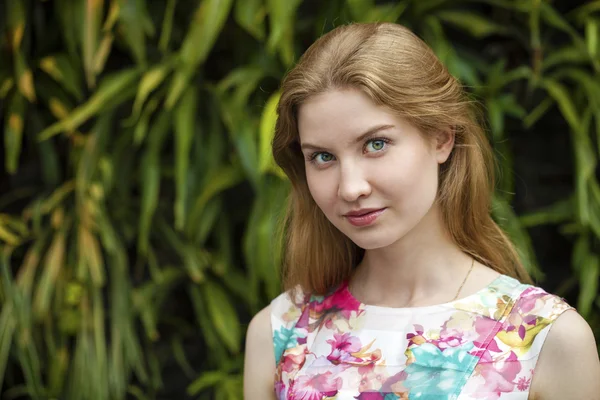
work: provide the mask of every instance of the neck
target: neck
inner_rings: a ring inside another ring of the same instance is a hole
[[[434,206],[418,225],[400,240],[384,248],[367,250],[352,280],[351,286],[354,294],[364,303],[401,307],[435,304],[452,300],[471,265],[471,258],[467,255],[453,242],[445,228],[438,208]]]

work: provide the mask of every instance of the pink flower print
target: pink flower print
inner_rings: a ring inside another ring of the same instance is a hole
[[[342,379],[339,377],[334,377],[332,372],[329,371],[322,374],[310,375],[304,375],[297,378],[290,387],[291,394],[290,398],[297,400],[321,400],[325,397],[331,397],[335,396],[342,385]]]
[[[542,306],[545,302],[539,300],[548,295],[543,291],[538,288],[534,287],[530,287],[523,292],[520,297],[515,307],[519,312],[521,314],[535,314],[535,310],[540,306]]]
[[[495,320],[491,319],[487,317],[480,317],[475,320],[474,327],[476,332],[478,336],[474,341],[475,347],[483,347],[486,345],[485,341],[491,337],[495,337],[498,332],[502,329],[502,324]]]
[[[361,392],[358,397],[354,397],[354,399],[361,400],[385,400],[386,394],[387,393],[375,392],[372,391],[368,392]]]
[[[351,336],[350,332],[343,334],[334,333],[334,339],[326,340],[332,347],[331,353],[326,358],[334,364],[338,364],[344,362],[358,362],[362,360],[352,355],[352,353],[358,353],[361,349],[362,345],[358,337],[352,336]]]
[[[297,347],[289,349],[285,351],[280,362],[281,367],[282,371],[289,373],[301,369],[304,364],[306,357],[306,350],[305,346],[297,346]]]
[[[520,391],[525,391],[529,389],[530,381],[531,383],[531,378],[527,379],[524,377],[522,377],[518,380],[517,385],[517,389]]]
[[[359,392],[366,392],[379,391],[382,387],[389,377],[385,367],[378,367],[373,364],[371,364],[370,368],[363,369],[359,368],[359,373],[361,373],[361,379],[359,383]]]
[[[515,386],[515,382],[514,381],[517,375],[521,370],[521,365],[515,353],[512,350],[508,358],[502,362],[493,362],[483,363],[481,362],[477,365],[476,370],[485,380],[485,392],[495,393],[498,399],[503,392],[512,392]]]
[[[347,289],[347,283],[345,281],[339,289],[332,294],[325,297],[319,300],[314,300],[311,304],[311,310],[317,315],[312,315],[314,319],[318,319],[324,312],[339,312],[344,318],[349,319],[353,311],[358,313],[361,307],[361,303],[353,297]]]

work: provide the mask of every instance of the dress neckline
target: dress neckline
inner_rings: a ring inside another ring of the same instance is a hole
[[[512,280],[512,278],[503,274],[500,274],[488,284],[479,290],[469,295],[448,302],[425,306],[405,307],[397,307],[373,305],[364,303],[360,301],[353,295],[349,289],[349,281],[347,280],[342,283],[341,289],[344,295],[351,299],[352,301],[360,304],[360,309],[367,310],[374,313],[397,314],[411,314],[428,312],[441,309],[454,308],[454,305],[467,302],[474,301],[481,298],[486,293],[496,293],[496,288],[501,282],[507,279]]]

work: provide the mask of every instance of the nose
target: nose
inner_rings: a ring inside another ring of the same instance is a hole
[[[368,196],[371,192],[371,186],[365,175],[365,171],[363,171],[356,165],[345,164],[340,169],[340,176],[338,190],[338,196],[347,202],[353,202],[359,199],[359,198]]]

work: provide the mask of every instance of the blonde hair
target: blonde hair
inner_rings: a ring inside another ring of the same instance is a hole
[[[475,108],[460,85],[426,44],[404,26],[388,23],[342,25],[319,38],[305,53],[283,80],[273,147],[275,161],[289,177],[292,186],[285,223],[283,279],[286,290],[298,286],[312,294],[324,294],[349,277],[353,269],[360,261],[364,252],[330,223],[313,200],[306,181],[304,159],[300,150],[297,123],[297,108],[309,97],[332,89],[354,88],[366,93],[375,104],[384,106],[407,120],[426,134],[451,129],[455,135],[455,146],[449,159],[440,166],[438,193],[437,197],[446,227],[455,243],[466,253],[495,270],[529,283],[529,275],[522,266],[514,247],[490,215],[491,196],[493,188],[493,154],[481,125]]]

